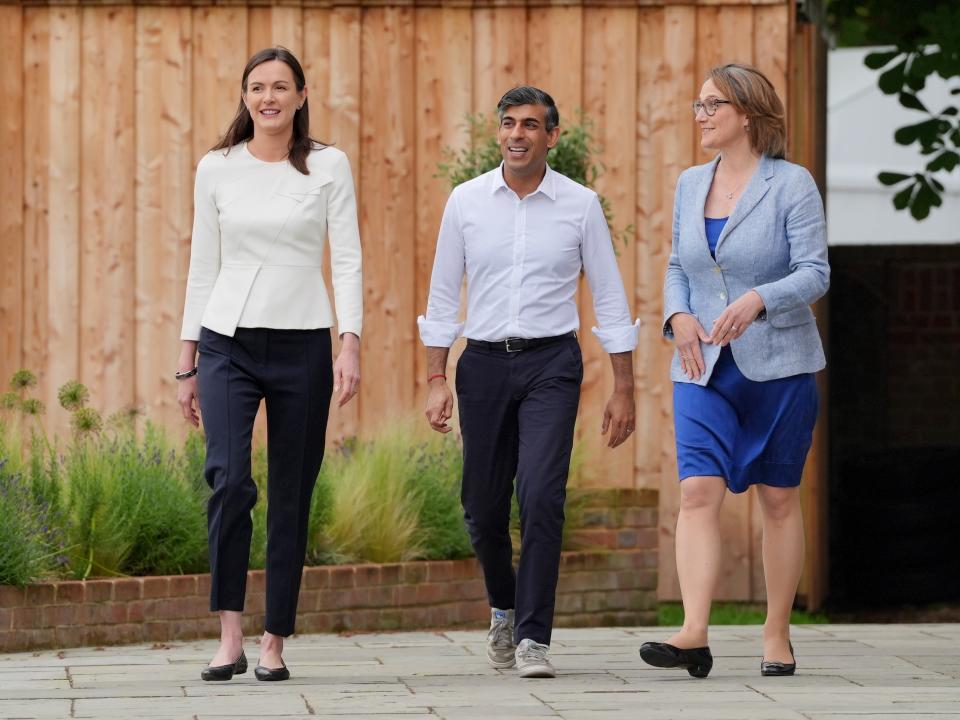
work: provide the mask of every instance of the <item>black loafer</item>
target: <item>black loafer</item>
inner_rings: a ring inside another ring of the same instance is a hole
[[[274,669],[268,668],[260,665],[256,665],[254,673],[258,681],[284,681],[290,679],[290,672],[281,659],[282,667]]]
[[[228,681],[236,674],[242,674],[246,672],[248,668],[247,658],[242,650],[240,655],[234,663],[218,666],[207,666],[201,673],[202,680],[207,681]]]
[[[761,660],[760,670],[762,676],[793,676],[796,670],[796,665],[794,651],[791,642],[789,645],[791,654],[795,661],[791,663],[785,663],[777,661],[771,661]]]
[[[690,649],[682,649],[667,643],[645,642],[639,650],[642,659],[652,666],[664,668],[685,668],[692,677],[699,678],[706,678],[711,670],[713,662],[712,655],[708,646]]]

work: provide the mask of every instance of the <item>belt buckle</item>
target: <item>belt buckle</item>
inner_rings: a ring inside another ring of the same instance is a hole
[[[505,343],[505,348],[508,353],[518,352],[523,350],[524,340],[521,338],[508,338],[504,341]],[[511,342],[519,343],[519,347],[511,348]]]

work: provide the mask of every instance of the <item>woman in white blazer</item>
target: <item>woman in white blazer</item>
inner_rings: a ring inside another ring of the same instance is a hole
[[[336,388],[340,407],[356,395],[360,378],[359,342],[362,320],[361,254],[353,180],[346,154],[310,139],[307,94],[302,66],[288,50],[276,46],[254,54],[242,74],[240,107],[222,140],[201,159],[196,172],[192,244],[181,337],[177,395],[185,418],[197,426],[202,415],[207,445],[205,477],[212,490],[208,510],[211,575],[211,610],[220,612],[221,646],[202,676],[204,680],[225,680],[246,671],[242,619],[252,526],[250,513],[258,491],[251,477],[251,441],[253,425],[261,400],[266,402],[268,443],[266,619],[256,676],[259,680],[286,680],[290,674],[282,660],[283,638],[293,633],[305,551],[311,496],[323,456],[329,402]],[[334,366],[330,332],[335,320],[322,275],[324,241],[329,237],[337,326],[342,344]]]
[[[671,369],[681,502],[676,534],[676,558],[684,609],[684,626],[664,643],[646,642],[640,650],[643,660],[658,667],[682,667],[695,677],[706,677],[713,664],[707,640],[710,603],[719,573],[721,552],[720,509],[727,490],[738,494],[756,486],[763,526],[763,559],[767,598],[761,675],[793,675],[796,666],[789,635],[790,614],[803,565],[804,543],[799,485],[817,414],[817,392],[813,374],[826,364],[811,304],[826,292],[829,282],[824,212],[817,186],[806,169],[784,160],[785,126],[783,106],[768,78],[753,68],[732,64],[712,69],[693,107],[703,148],[719,152],[715,161],[686,170],[678,180],[674,208],[673,243],[664,285],[664,334],[675,342],[676,352]]]

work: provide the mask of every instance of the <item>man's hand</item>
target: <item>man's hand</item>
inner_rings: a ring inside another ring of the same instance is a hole
[[[606,436],[609,430],[608,447],[615,448],[624,442],[635,429],[635,413],[633,363],[633,352],[628,352],[610,354],[614,377],[615,388],[607,404],[604,412],[601,433]]]
[[[429,388],[425,411],[426,417],[432,429],[438,432],[447,433],[453,429],[446,422],[452,417],[453,407],[453,396],[447,384],[445,375],[449,349],[445,347],[428,346],[426,349],[427,359],[428,384]]]
[[[608,401],[604,412],[602,428],[602,434],[607,435],[609,430],[608,448],[615,448],[624,442],[635,429],[635,405],[632,391],[628,392],[615,390]]]
[[[452,417],[453,409],[453,396],[444,378],[437,378],[431,382],[426,405],[425,414],[432,429],[445,434],[453,430],[446,422]]]

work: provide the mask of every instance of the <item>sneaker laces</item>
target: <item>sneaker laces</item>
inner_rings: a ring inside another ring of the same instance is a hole
[[[505,649],[513,648],[513,633],[509,617],[505,613],[503,617],[496,617],[488,633],[488,639],[494,647]]]
[[[521,652],[525,660],[543,663],[547,663],[547,654],[549,650],[549,646],[533,642],[527,643]]]

